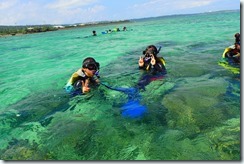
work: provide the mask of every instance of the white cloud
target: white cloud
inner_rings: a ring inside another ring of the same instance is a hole
[[[47,5],[47,8],[56,9],[67,9],[80,7],[92,4],[93,3],[97,1],[95,0],[59,0],[55,2]]]
[[[139,3],[135,4],[128,8],[128,10],[132,11],[135,16],[134,15],[135,18],[155,16],[169,15],[186,13],[195,12],[202,12],[203,7],[206,7],[214,4],[217,2],[221,3],[221,0],[175,0],[171,1],[167,0],[149,0],[144,3]]]
[[[53,12],[52,13],[51,15],[57,15],[52,18],[49,18],[49,22],[55,22],[56,24],[73,23],[80,23],[90,21],[99,16],[95,16],[98,15],[102,15],[101,12],[105,10],[105,7],[101,5],[96,5],[94,4],[98,1],[96,0],[59,0],[55,2],[50,4],[48,4],[44,7],[48,10],[49,13]]]
[[[173,8],[174,9],[187,9],[192,8],[205,6],[220,0],[200,0],[202,1],[194,0],[183,0],[185,1],[179,0],[175,0],[171,1],[165,0],[150,0],[146,2],[138,4],[134,4],[132,8],[136,9],[140,9],[147,10],[149,8],[153,9],[154,8],[162,7],[162,9],[166,9],[169,10]]]
[[[58,10],[58,14],[55,15],[58,15],[51,18],[49,18],[49,20],[56,23],[56,24],[71,23],[77,23],[88,22],[97,20],[101,19],[102,15],[102,11],[106,10],[104,6],[96,5],[88,8],[78,8],[70,10],[71,9],[66,9]],[[56,14],[51,14],[54,15]]]
[[[178,9],[188,9],[197,7],[201,7],[206,6],[216,1],[217,0],[203,0],[199,1],[193,0],[185,0],[182,2],[183,1],[179,1],[175,4]]]
[[[46,3],[43,1],[30,1],[14,0],[3,2],[0,1],[0,14],[2,16],[0,20],[0,25],[23,25],[30,24],[28,25],[35,24],[56,24],[77,23],[88,22],[92,20],[98,20],[103,18],[103,11],[105,10],[105,6],[101,5],[97,5],[94,3],[98,0],[59,0],[54,2],[50,0],[50,4]]]
[[[16,5],[17,1],[15,0],[10,1],[0,2],[0,10],[8,9],[9,8],[15,5]]]
[[[105,10],[106,8],[106,7],[101,5],[98,5],[94,6],[90,8],[88,8],[88,11],[91,13],[95,13],[93,14],[98,13]]]

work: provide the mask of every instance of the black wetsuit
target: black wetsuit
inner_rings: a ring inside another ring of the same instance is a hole
[[[144,64],[141,68],[139,65],[139,69],[142,69],[148,71],[144,73],[137,84],[137,86],[140,90],[141,89],[145,90],[145,86],[149,84],[150,82],[158,79],[162,79],[165,74],[167,74],[167,72],[163,62],[164,62],[164,59],[162,58],[156,58],[156,64],[154,66],[149,62],[152,60],[144,58],[143,57],[144,63]]]

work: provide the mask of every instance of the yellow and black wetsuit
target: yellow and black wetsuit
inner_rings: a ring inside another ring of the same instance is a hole
[[[165,64],[165,60],[161,57],[157,57],[156,59],[155,57],[156,63],[154,66],[149,62],[152,60],[146,60],[146,58],[143,58],[144,62],[144,64],[141,68],[139,65],[139,69],[142,69],[150,72],[151,74],[164,73],[166,72]]]
[[[223,59],[228,59],[229,64],[230,63],[233,63],[240,64],[240,50],[235,48],[234,45],[233,46],[227,47],[224,52],[222,56]]]
[[[83,69],[79,69],[79,70],[72,74],[72,75],[65,87],[66,91],[67,92],[73,94],[75,93],[75,95],[80,94],[82,94],[82,82],[84,82],[84,84],[87,79],[91,80],[90,81],[90,83],[94,83],[95,81],[94,77],[88,78],[85,74],[82,70]]]
[[[156,58],[156,64],[153,66],[151,65],[150,60],[144,60],[144,66],[138,68],[141,69],[148,71],[144,73],[143,74],[137,84],[137,86],[140,90],[141,89],[145,90],[145,86],[149,84],[151,82],[155,80],[162,79],[167,72],[165,66],[165,60],[162,58]]]

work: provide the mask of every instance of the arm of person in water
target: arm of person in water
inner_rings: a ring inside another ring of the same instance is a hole
[[[233,57],[238,58],[236,57],[240,57],[240,53],[236,53],[238,54],[233,55]]]
[[[69,80],[65,86],[66,87],[64,87],[67,93],[71,93],[74,89],[73,85],[76,80],[77,80],[79,76],[76,71],[75,73],[73,73]]]
[[[163,64],[160,60],[161,59],[155,59],[155,58],[152,54],[151,59],[151,69],[152,73],[161,72],[162,72],[166,69],[165,68]]]

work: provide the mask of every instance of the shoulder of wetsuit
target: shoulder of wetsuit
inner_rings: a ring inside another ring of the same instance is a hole
[[[164,58],[162,57],[158,57],[159,60],[162,64],[163,65],[165,66],[166,62]]]

